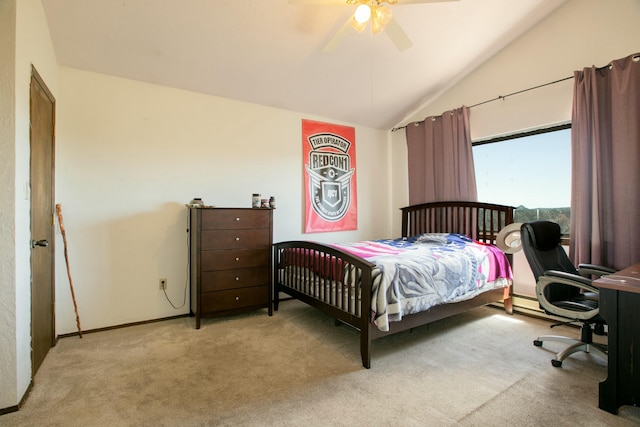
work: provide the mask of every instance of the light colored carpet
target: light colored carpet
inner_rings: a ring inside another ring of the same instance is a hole
[[[204,320],[201,330],[194,330],[194,318],[183,318],[61,339],[48,355],[36,377],[31,394],[21,411],[0,416],[0,426],[403,426],[586,426],[631,426],[640,424],[640,408],[623,407],[618,417],[598,409],[598,383],[606,378],[606,362],[586,353],[572,356],[559,368],[551,367],[552,350],[533,346],[532,339],[549,332],[548,322],[519,315],[508,316],[496,308],[484,307],[427,326],[374,341],[371,370],[361,368],[358,334],[348,326],[335,327],[331,318],[297,301],[286,301],[271,318],[262,310],[235,316]],[[560,326],[553,333],[576,336],[579,330]]]

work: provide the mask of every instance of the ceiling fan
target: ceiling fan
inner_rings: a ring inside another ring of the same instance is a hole
[[[399,5],[456,1],[459,0],[289,0],[289,4],[322,5],[343,5],[356,6],[353,14],[323,48],[323,52],[330,52],[336,49],[336,48],[346,36],[351,28],[359,32],[363,31],[370,21],[373,34],[377,34],[383,31],[388,35],[393,43],[400,51],[404,51],[412,46],[412,42],[397,22],[393,18],[391,9],[384,4],[393,5]]]

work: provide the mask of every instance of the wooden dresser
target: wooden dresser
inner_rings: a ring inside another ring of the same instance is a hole
[[[190,260],[191,312],[196,318],[196,329],[200,329],[201,317],[216,316],[263,308],[268,308],[268,314],[272,316],[271,265],[273,209],[239,208],[190,208]]]

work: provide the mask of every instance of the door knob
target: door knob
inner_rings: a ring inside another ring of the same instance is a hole
[[[35,248],[36,246],[47,247],[48,245],[48,241],[46,240],[32,240],[31,245],[32,248]]]

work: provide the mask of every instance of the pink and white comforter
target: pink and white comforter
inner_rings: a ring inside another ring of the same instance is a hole
[[[362,257],[375,264],[371,306],[373,323],[382,331],[389,331],[389,321],[400,321],[403,316],[427,310],[435,305],[458,302],[472,298],[486,291],[509,286],[512,280],[511,267],[504,253],[496,247],[472,240],[461,234],[434,233],[392,240],[378,240],[332,245],[335,247]]]

